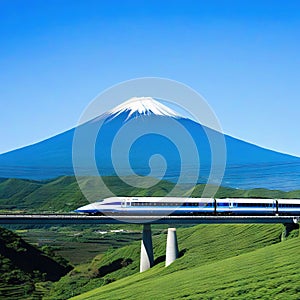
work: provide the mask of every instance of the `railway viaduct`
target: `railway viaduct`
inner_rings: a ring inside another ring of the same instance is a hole
[[[179,224],[189,224],[193,225],[200,224],[284,224],[283,237],[287,236],[290,231],[299,227],[300,216],[124,216],[116,218],[105,216],[97,216],[73,214],[0,214],[0,224],[46,224],[50,225],[67,224],[71,225],[82,224],[98,225],[101,224],[141,224],[143,227],[141,246],[140,265],[140,272],[145,271],[153,266],[154,260],[152,242],[151,224],[169,224],[166,249],[166,266],[172,263],[178,256],[178,246],[175,226]]]

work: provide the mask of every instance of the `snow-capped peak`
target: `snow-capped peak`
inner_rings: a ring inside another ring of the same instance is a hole
[[[119,105],[108,112],[112,115],[117,116],[124,112],[128,112],[128,118],[129,118],[136,113],[140,115],[147,115],[152,114],[162,116],[169,116],[177,118],[182,116],[177,112],[156,100],[150,97],[133,97]]]

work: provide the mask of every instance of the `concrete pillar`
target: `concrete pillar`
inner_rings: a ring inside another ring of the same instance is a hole
[[[178,258],[178,252],[179,254],[178,247],[176,231],[176,228],[168,228],[167,242],[166,249],[166,261],[165,265],[166,267],[168,266]]]
[[[140,272],[143,272],[147,270],[153,266],[154,262],[153,249],[152,242],[151,225],[149,224],[144,224],[143,227],[143,231],[141,245],[140,265]]]

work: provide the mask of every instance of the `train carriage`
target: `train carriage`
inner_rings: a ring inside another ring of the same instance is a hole
[[[124,209],[128,214],[134,214],[145,215],[149,214],[166,215],[172,214],[170,215],[199,214],[213,214],[215,210],[215,200],[212,198],[191,198],[169,197],[144,197],[142,198],[132,198],[131,201],[126,201]]]
[[[215,211],[215,200],[211,198],[191,198],[169,197],[113,197],[84,206],[79,208],[74,212],[93,214],[101,214],[112,215],[116,214],[127,215],[167,215],[171,214],[175,215],[194,214],[213,214]]]
[[[221,214],[242,215],[252,215],[250,214],[259,215],[264,214],[271,215],[276,213],[276,200],[272,199],[249,199],[239,198],[241,199],[235,198],[228,198],[224,199],[216,199],[216,210],[217,214]]]
[[[300,199],[279,199],[277,200],[278,204],[278,214],[283,215],[295,215],[295,214],[299,215],[300,213]]]

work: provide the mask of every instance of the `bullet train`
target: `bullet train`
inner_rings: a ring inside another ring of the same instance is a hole
[[[265,199],[227,198],[223,199],[205,198],[191,198],[169,197],[111,197],[78,208],[74,212],[92,215],[300,215],[300,199]]]

